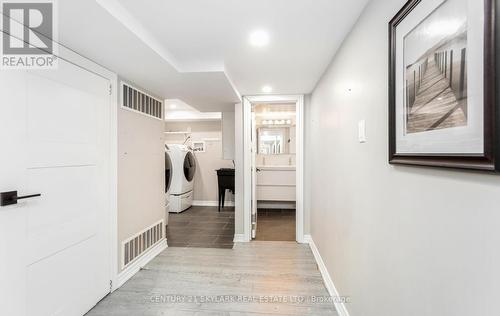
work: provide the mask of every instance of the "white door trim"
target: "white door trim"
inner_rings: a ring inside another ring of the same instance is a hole
[[[291,102],[296,103],[297,122],[296,123],[297,132],[296,137],[296,233],[296,241],[300,243],[305,243],[304,236],[304,163],[304,95],[272,95],[266,96],[262,95],[260,96],[244,96],[243,99],[243,167],[244,167],[243,178],[244,183],[243,190],[244,222],[244,235],[245,241],[251,241],[251,207],[252,199],[251,194],[252,190],[251,177],[251,108],[253,103],[278,103]]]
[[[251,235],[252,227],[251,213],[252,205],[252,191],[251,176],[252,172],[251,167],[251,145],[252,147],[251,140],[251,109],[252,105],[250,100],[245,96],[243,99],[243,169],[244,167],[243,176],[243,205],[244,213],[244,240],[248,242],[252,239]]]

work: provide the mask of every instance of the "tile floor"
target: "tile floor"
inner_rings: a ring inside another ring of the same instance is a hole
[[[217,207],[208,207],[194,206],[180,214],[170,213],[167,229],[167,242],[169,247],[191,247],[214,248],[232,248],[234,236],[234,207],[226,207],[219,212]]]
[[[265,209],[258,209],[258,220],[257,225],[256,240],[265,241],[296,241],[296,231],[295,210]]]

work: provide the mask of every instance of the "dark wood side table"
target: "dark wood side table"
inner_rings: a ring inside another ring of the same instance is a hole
[[[227,168],[222,168],[217,170],[216,169],[218,180],[218,189],[219,197],[218,206],[218,210],[220,213],[221,205],[224,209],[225,191],[230,190],[234,195],[235,189],[235,169]]]

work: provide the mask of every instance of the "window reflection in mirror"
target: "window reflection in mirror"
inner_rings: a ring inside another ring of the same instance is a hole
[[[257,129],[258,138],[258,153],[264,155],[290,154],[290,127],[262,127]]]
[[[253,105],[252,110],[254,113],[256,130],[257,152],[258,156],[279,155],[293,155],[296,151],[296,113],[295,104],[289,103],[275,103],[271,104],[257,104]]]

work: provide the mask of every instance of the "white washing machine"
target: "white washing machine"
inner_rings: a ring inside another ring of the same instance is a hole
[[[168,216],[170,209],[170,190],[172,179],[172,165],[169,153],[169,148],[166,144],[165,147],[165,203],[166,217],[165,215],[166,221],[166,225],[168,225]]]
[[[196,165],[195,158],[192,151],[186,145],[169,144],[168,146],[167,152],[171,160],[172,167],[171,172],[170,198],[169,203],[169,212],[175,213],[179,213],[187,209],[192,206],[193,198],[194,178],[196,170]]]

